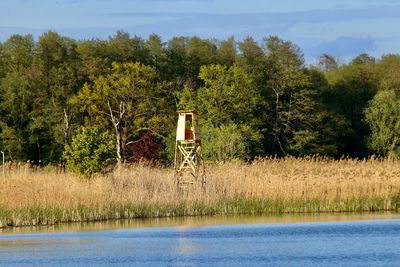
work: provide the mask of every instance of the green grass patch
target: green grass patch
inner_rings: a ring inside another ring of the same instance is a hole
[[[60,207],[33,207],[13,209],[5,207],[0,207],[0,227],[47,225],[72,222],[77,222],[100,221],[114,219],[124,219],[185,216],[237,214],[259,214],[302,213],[335,212],[366,212],[390,210],[400,210],[400,194],[389,198],[369,198],[365,197],[346,199],[320,200],[316,199],[299,199],[295,200],[273,199],[241,198],[223,199],[214,203],[192,202],[194,203],[183,202],[172,204],[138,204],[130,203],[126,204],[116,203],[111,203],[105,206],[99,206],[79,205],[73,208],[64,209]]]

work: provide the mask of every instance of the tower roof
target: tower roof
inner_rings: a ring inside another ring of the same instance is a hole
[[[197,111],[193,109],[185,109],[181,110],[177,110],[177,112],[178,114],[187,113],[197,114]]]

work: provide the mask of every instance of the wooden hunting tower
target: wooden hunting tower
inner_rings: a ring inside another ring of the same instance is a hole
[[[197,113],[193,110],[178,110],[178,119],[176,136],[175,159],[175,178],[179,189],[180,188],[186,187],[192,184],[196,184],[200,183],[204,187],[206,182],[205,177],[205,170],[202,155],[200,131],[197,122]]]

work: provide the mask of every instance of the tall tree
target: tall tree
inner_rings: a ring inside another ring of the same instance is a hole
[[[2,45],[2,59],[4,75],[0,82],[0,139],[3,140],[3,148],[10,159],[25,159],[29,157],[28,152],[26,149],[29,136],[28,130],[30,121],[30,114],[32,107],[33,95],[29,87],[29,78],[27,74],[32,63],[34,44],[33,37],[30,35],[23,36],[19,35],[13,35]]]
[[[79,63],[79,59],[76,49],[76,42],[72,39],[60,36],[55,32],[50,31],[43,34],[40,38],[35,48],[32,67],[28,71],[29,85],[34,97],[30,114],[31,122],[29,126],[30,135],[29,139],[30,149],[30,154],[34,155],[34,159],[44,161],[42,162],[56,161],[60,159],[63,150],[64,142],[64,111],[67,106],[67,102],[68,98],[75,94],[81,85],[81,78],[78,73]]]
[[[304,71],[308,81],[308,85],[294,92],[292,109],[293,117],[292,125],[293,129],[288,141],[288,150],[291,154],[298,155],[313,155],[317,154],[321,155],[338,156],[341,148],[340,140],[341,136],[345,134],[349,126],[344,117],[333,112],[325,102],[324,96],[325,92],[330,87],[323,74],[318,69],[310,69]]]
[[[109,38],[108,42],[106,44],[106,49],[107,57],[110,62],[116,62],[120,63],[129,62],[136,62],[147,63],[148,55],[144,40],[137,36],[131,37],[127,32],[121,31],[117,31],[115,35]]]
[[[380,64],[376,67],[379,79],[379,86],[381,89],[390,90],[400,90],[400,55],[396,55],[390,54],[382,57],[380,61]]]
[[[147,60],[149,65],[154,67],[157,71],[160,74],[161,78],[167,79],[167,60],[166,45],[163,41],[162,43],[161,37],[155,34],[151,34],[147,40],[145,42],[145,46],[148,51],[148,55],[149,59]]]
[[[89,117],[88,124],[95,124],[104,127],[112,126],[115,135],[117,160],[119,164],[123,162],[127,159],[126,146],[139,139],[140,132],[153,129],[152,123],[157,123],[156,115],[163,112],[158,109],[157,100],[161,92],[161,86],[157,81],[157,76],[156,72],[153,68],[137,63],[126,63],[122,64],[114,63],[110,75],[102,76],[95,80],[93,85],[86,84],[75,98],[71,99],[70,104],[80,106],[82,111],[86,111]]]
[[[237,54],[237,46],[236,42],[233,37],[231,37],[226,40],[222,41],[219,43],[218,52],[218,63],[225,66],[229,67],[233,66],[236,60]]]
[[[269,133],[272,138],[271,146],[271,153],[276,154],[285,155],[289,136],[293,133],[293,123],[296,119],[295,109],[293,107],[296,101],[295,97],[299,95],[298,92],[310,84],[304,72],[304,59],[299,48],[289,41],[285,41],[275,36],[271,36],[265,39],[267,58],[267,87],[271,97],[270,101],[272,109],[271,112],[273,114]]]
[[[340,154],[348,155],[358,157],[362,157],[367,155],[367,146],[366,139],[370,132],[368,125],[364,122],[364,110],[368,102],[373,98],[377,91],[379,85],[379,81],[376,76],[373,66],[356,64],[343,67],[335,71],[327,73],[327,78],[331,86],[329,91],[325,96],[333,109],[340,115],[344,116],[348,122],[349,126],[349,131],[345,134],[340,142],[343,144]]]
[[[242,68],[238,66],[233,66],[229,68],[219,65],[202,66],[199,76],[205,85],[199,89],[197,99],[198,109],[203,119],[204,125],[208,130],[209,134],[217,134],[212,128],[217,128],[229,132],[232,136],[225,136],[227,144],[230,139],[242,136],[240,140],[246,142],[246,158],[252,157],[258,149],[256,144],[260,143],[261,135],[258,128],[258,118],[255,117],[255,111],[260,100],[260,96],[254,85],[254,82],[250,75]],[[214,136],[207,140],[220,140],[222,136],[218,137]],[[223,154],[218,157],[223,159]],[[221,141],[217,144],[221,145]]]
[[[323,55],[319,57],[318,66],[319,70],[325,73],[326,72],[330,71],[335,70],[339,67],[339,60],[333,56],[328,54],[323,54]]]

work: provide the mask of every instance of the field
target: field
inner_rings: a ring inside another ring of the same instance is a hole
[[[6,169],[4,177],[0,175],[0,227],[12,226],[53,224],[65,222],[170,216],[192,216],[197,215],[279,213],[302,212],[340,212],[396,210],[400,209],[400,161],[388,159],[382,160],[377,159],[359,160],[348,159],[332,160],[325,158],[312,157],[298,159],[289,157],[284,159],[260,159],[252,163],[232,162],[207,165],[207,192],[194,188],[182,193],[177,192],[173,177],[173,168],[153,167],[144,163],[126,166],[106,175],[100,175],[88,181],[69,173],[59,173],[50,167],[36,170],[23,167]]]

